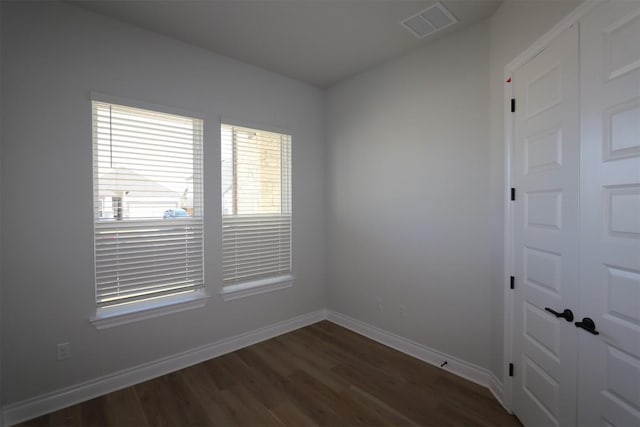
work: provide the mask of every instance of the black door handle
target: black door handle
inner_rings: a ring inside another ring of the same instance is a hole
[[[561,313],[557,312],[549,307],[545,307],[545,310],[551,313],[557,317],[560,318],[564,318],[567,322],[571,322],[574,320],[574,316],[571,310],[570,309],[566,309]]]
[[[583,329],[590,333],[595,335],[599,335],[599,332],[595,329],[596,327],[594,321],[590,318],[586,317],[584,318],[583,318],[581,322],[575,322],[576,327],[582,328]]]

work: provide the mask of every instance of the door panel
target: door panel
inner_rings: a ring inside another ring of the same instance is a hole
[[[560,312],[567,308],[575,309],[577,301],[578,265],[579,148],[578,95],[578,26],[573,26],[562,34],[540,54],[516,71],[513,78],[516,102],[514,129],[514,148],[513,181],[517,194],[514,210],[514,268],[516,279],[514,294],[514,361],[515,367],[513,404],[514,412],[527,426],[574,425],[576,420],[576,367],[577,331],[573,324],[557,318],[547,311],[546,306]]]
[[[581,316],[592,317],[600,334],[595,335],[579,330],[579,425],[640,426],[640,5],[636,2],[611,2],[598,7],[581,22],[581,133],[582,137],[581,156]]]

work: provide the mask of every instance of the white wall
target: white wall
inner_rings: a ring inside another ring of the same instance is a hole
[[[2,329],[4,404],[9,404],[189,349],[325,307],[324,274],[324,200],[323,95],[318,89],[89,12],[61,3],[2,2],[2,124],[2,207],[3,283]],[[202,113],[205,117],[205,146],[206,284],[213,297],[207,307],[98,332],[88,321],[95,311],[92,248],[92,175],[90,91]],[[226,303],[216,296],[221,283],[219,175],[219,116],[290,129],[293,135],[294,272],[298,280],[293,288]],[[71,341],[72,359],[56,361],[56,343]]]
[[[505,287],[504,268],[504,210],[505,196],[504,143],[504,69],[507,64],[576,7],[581,1],[554,0],[514,1],[504,1],[491,18],[490,44],[491,134],[490,224],[491,238],[489,246],[491,253],[491,314],[491,371],[502,380],[505,363],[503,355],[504,321],[504,291]]]
[[[488,369],[501,381],[503,377],[504,221],[505,186],[504,167],[503,73],[505,65],[576,7],[581,1],[556,0],[505,1],[488,21],[357,76],[327,91],[326,109],[328,220],[329,240],[328,246],[329,302],[330,308]],[[382,310],[377,310],[376,297],[383,298]],[[407,307],[404,317],[400,314],[400,305]]]
[[[329,90],[326,100],[328,222],[329,308],[483,367],[489,367],[491,302],[489,179],[490,175],[489,102],[489,24],[483,22],[393,61],[359,75]],[[376,297],[382,298],[382,310],[377,310]]]
[[[2,184],[2,175],[1,171],[2,159],[2,105],[3,101],[2,92],[2,66],[3,60],[1,52],[2,52],[2,6],[0,5],[0,413],[3,404],[3,398],[2,361],[2,342],[1,338],[2,332],[2,259]],[[0,427],[3,427],[3,418],[1,412],[0,415]]]

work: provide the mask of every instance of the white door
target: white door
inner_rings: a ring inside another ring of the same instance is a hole
[[[578,30],[576,24],[559,36],[541,53],[516,71],[513,78],[516,103],[514,134],[512,181],[516,190],[516,199],[513,206],[513,248],[515,283],[513,298],[513,362],[515,366],[513,389],[513,411],[526,426],[576,425],[577,330],[572,321],[554,316],[548,309],[560,314],[566,309],[576,310],[578,294],[579,127]]]
[[[581,22],[581,135],[582,142],[581,171],[581,280],[579,321],[584,317],[592,318],[599,336],[579,329],[578,426],[640,426],[640,2],[629,2],[611,2],[599,6]]]

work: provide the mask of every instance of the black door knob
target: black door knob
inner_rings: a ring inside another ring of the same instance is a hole
[[[567,322],[571,322],[574,320],[574,316],[571,310],[570,309],[566,309],[561,313],[558,312],[548,307],[545,307],[545,310],[551,313],[557,317],[560,318],[564,318]]]
[[[582,328],[583,329],[590,333],[595,335],[599,335],[599,333],[596,329],[596,327],[594,321],[590,318],[586,317],[584,318],[583,318],[581,322],[575,322],[576,327]]]

